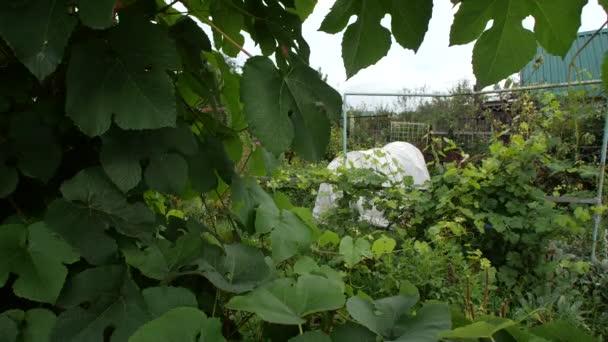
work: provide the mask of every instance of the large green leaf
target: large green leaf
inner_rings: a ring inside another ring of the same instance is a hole
[[[56,322],[56,317],[54,313],[46,309],[30,309],[26,312],[19,310],[10,310],[0,315],[0,341],[44,342],[48,342]],[[18,326],[22,329],[19,334],[16,328]],[[6,322],[7,326],[3,326],[3,322]],[[17,339],[18,333],[20,338]],[[11,326],[14,326],[15,331]]]
[[[153,279],[162,280],[179,271],[183,267],[192,264],[201,254],[203,247],[203,241],[198,234],[187,234],[179,237],[175,243],[163,239],[159,239],[141,249],[133,245],[124,245],[121,249],[128,264],[140,270],[146,276]]]
[[[155,130],[137,131],[137,132],[114,129],[103,135],[103,144],[100,158],[105,172],[118,188],[125,192],[132,189],[142,180],[142,169],[140,162],[151,158],[157,161],[167,155],[168,152],[175,152],[185,155],[193,155],[199,150],[196,138],[190,128],[184,124],[180,124],[175,128],[166,128]],[[170,192],[180,187],[180,183],[185,183],[185,176],[182,164],[180,170],[163,170],[164,166],[153,163],[153,177],[151,185],[155,190]],[[166,179],[173,172],[178,173],[181,179]],[[180,189],[179,193],[183,188],[183,184]]]
[[[428,29],[428,25],[432,16],[433,4],[433,0],[415,0],[411,1],[391,0],[391,6],[390,10],[391,20],[391,30],[397,42],[403,47],[417,51],[421,44]]]
[[[188,166],[186,161],[181,155],[174,153],[169,153],[157,156],[156,156],[151,159],[145,173],[145,179],[147,184],[152,188],[161,192],[168,193],[181,194],[184,192],[188,176]]]
[[[337,117],[341,111],[341,97],[336,91],[321,80],[318,72],[297,61],[284,76],[267,57],[255,57],[248,60],[243,70],[243,77],[241,85],[241,96],[244,106],[244,111],[252,132],[262,143],[266,149],[277,155],[288,149],[293,144],[294,150],[306,158],[315,160],[322,157],[329,140],[329,118]],[[259,89],[265,89],[266,96],[259,96]]]
[[[244,296],[233,297],[225,306],[230,309],[245,311],[254,313],[267,322],[291,325],[301,324],[305,322],[304,317],[313,313],[339,309],[344,305],[345,299],[343,293],[339,287],[324,277],[309,275],[298,277],[297,282],[291,279],[282,278],[265,285]]]
[[[354,323],[348,322],[347,324],[339,326],[334,329],[331,334],[331,340],[334,342],[377,342],[377,335],[366,328],[360,325]]]
[[[10,136],[13,141],[15,153],[18,160],[18,168],[24,175],[42,180],[47,181],[54,175],[61,161],[62,152],[53,134],[51,126],[45,122],[52,117],[52,109],[41,109],[36,111],[30,112],[20,113],[14,116],[11,123]]]
[[[124,196],[105,176],[99,168],[83,170],[70,180],[66,181],[60,188],[64,199],[57,199],[49,205],[45,220],[49,227],[56,231],[67,241],[78,250],[83,257],[93,264],[101,264],[107,262],[117,251],[116,241],[108,235],[107,229],[112,228],[124,235],[134,237],[145,237],[151,235],[154,228],[151,224],[155,221],[152,212],[142,203],[129,204]]]
[[[216,318],[209,318],[201,311],[195,308],[187,307],[177,307],[167,312],[158,318],[147,323],[142,326],[129,338],[128,342],[176,342],[189,341],[208,342],[225,341],[222,335],[222,328],[220,320]]]
[[[330,12],[321,24],[320,30],[329,33],[338,33],[344,29],[353,15],[357,15],[357,21],[348,26],[344,34],[342,45],[342,55],[348,79],[353,76],[361,70],[374,64],[387,54],[391,45],[391,31],[381,25],[381,20],[389,13],[391,17],[391,29],[396,41],[403,47],[417,51],[421,44],[428,29],[428,25],[432,14],[433,2],[429,0],[404,1],[396,0],[377,1],[373,0],[338,0],[334,4]]]
[[[372,254],[370,249],[371,245],[366,239],[362,238],[358,238],[355,240],[349,236],[344,236],[340,242],[339,249],[340,254],[343,255],[345,263],[348,267],[352,267],[358,263],[365,258],[371,258]]]
[[[391,32],[379,23],[385,13],[383,10],[381,2],[376,0],[361,0],[361,6],[357,21],[348,27],[345,32],[342,44],[342,55],[346,71],[347,79],[353,76],[362,69],[374,64],[387,54],[391,45]]]
[[[262,205],[273,205],[274,203],[272,197],[265,192],[252,178],[245,178],[235,177],[232,183],[232,210],[247,229],[252,231],[255,226],[255,216],[257,208]]]
[[[269,277],[270,273],[270,269],[265,261],[264,256],[260,250],[256,248],[240,244],[225,245],[225,256],[219,248],[209,245],[204,248],[202,256],[198,261],[199,269],[204,273],[205,277],[221,290],[233,293],[240,293],[251,291]]]
[[[415,296],[396,296],[381,299],[372,302],[360,297],[352,297],[347,302],[347,309],[350,315],[359,323],[390,341],[427,342],[439,341],[439,333],[450,329],[451,325],[449,306],[439,303],[432,303],[426,304],[413,315],[408,314],[419,298]]]
[[[53,72],[62,61],[65,47],[72,32],[77,22],[75,18],[69,15],[64,1],[33,0],[25,1],[9,1],[4,4],[0,13],[0,34],[11,47],[15,53],[16,57],[41,81]]]
[[[530,3],[532,14],[535,19],[535,25],[534,29],[538,42],[551,54],[565,57],[570,49],[580,27],[583,7],[587,4],[588,0],[532,0]]]
[[[532,334],[545,338],[550,341],[559,342],[575,341],[580,342],[589,342],[598,341],[590,333],[564,320],[556,320],[546,324],[529,329]]]
[[[324,333],[320,331],[310,331],[300,335],[292,338],[287,341],[290,342],[332,342],[332,340],[329,336]]]
[[[288,259],[297,254],[301,254],[307,250],[312,242],[312,233],[311,228],[304,223],[299,217],[289,210],[279,210],[274,204],[264,205],[257,209],[255,225],[257,233],[266,233],[270,232],[270,236],[272,247],[272,257],[275,262],[279,263]]]
[[[461,339],[484,338],[492,338],[493,335],[502,330],[511,327],[515,326],[519,323],[508,319],[496,318],[488,318],[472,323],[468,325],[456,328],[448,332],[441,333],[440,336],[444,338]]]
[[[52,341],[102,341],[105,334],[112,326],[111,341],[125,341],[143,324],[174,308],[186,306],[196,308],[198,305],[193,294],[183,288],[149,288],[141,292],[130,277],[127,269],[121,266],[105,266],[85,270],[71,279],[62,294],[58,304],[67,309],[58,318]],[[79,305],[86,302],[90,305],[85,309]]]
[[[360,297],[352,297],[348,299],[346,306],[349,313],[356,321],[377,334],[390,338],[395,337],[394,329],[399,319],[405,314],[411,310],[418,300],[416,297],[397,296],[380,299],[372,302],[368,300]]]
[[[109,30],[104,40],[89,40],[74,46],[67,73],[67,88],[66,111],[80,129],[89,136],[101,135],[110,128],[113,116],[117,125],[124,129],[152,129],[175,126],[176,120],[176,103],[173,84],[165,70],[180,70],[179,60],[175,45],[164,28],[144,20],[125,15],[120,17],[120,25]]]
[[[183,17],[174,25],[170,29],[171,36],[175,39],[179,53],[185,66],[195,71],[203,68],[203,60],[201,54],[205,51],[211,51],[211,44],[208,37],[200,27],[189,17]]]
[[[13,285],[13,290],[16,295],[30,300],[54,304],[63,286],[68,272],[64,264],[71,264],[78,260],[78,256],[71,247],[52,232],[42,223],[36,223],[27,227],[22,225],[6,225],[0,226],[0,259],[4,260],[0,270],[0,286],[4,286],[10,272],[18,276]]]
[[[507,0],[503,1],[493,0],[467,0],[461,2],[460,6],[451,29],[450,44],[466,44],[478,38],[473,53],[473,64],[475,75],[480,86],[486,86],[497,82],[517,72],[527,64],[533,58],[536,51],[536,40],[550,53],[563,56],[568,52],[579,28],[582,9],[587,0],[561,0],[557,1],[539,0]],[[535,18],[535,33],[523,28],[521,20],[530,15]],[[490,20],[494,20],[491,28],[484,32],[487,24]]]
[[[78,15],[82,23],[94,29],[105,29],[111,26],[114,20],[114,7],[116,3],[116,0],[78,0]]]
[[[17,172],[15,168],[5,166],[1,158],[0,160],[0,198],[3,198],[9,195],[15,191],[17,187],[19,181],[19,177]]]

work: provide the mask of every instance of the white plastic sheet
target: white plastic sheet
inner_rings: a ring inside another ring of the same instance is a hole
[[[430,178],[424,157],[418,148],[408,142],[392,142],[383,147],[362,151],[354,151],[347,153],[347,160],[345,165],[343,157],[336,158],[328,165],[328,169],[334,171],[343,165],[347,168],[360,168],[373,169],[386,175],[389,181],[383,186],[387,186],[391,183],[401,183],[404,177],[409,176],[413,177],[414,185],[423,186]],[[333,185],[322,183],[319,188],[313,212],[313,216],[317,219],[322,218],[325,213],[336,208],[338,201],[342,196],[341,191],[334,191]],[[362,196],[353,207],[360,213],[360,220],[366,221],[375,226],[386,227],[391,223],[384,217],[384,213],[373,207],[369,209],[363,209],[364,199]]]

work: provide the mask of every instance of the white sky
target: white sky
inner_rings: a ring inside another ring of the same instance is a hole
[[[320,67],[324,73],[328,75],[328,82],[341,92],[347,91],[368,92],[398,92],[405,88],[413,89],[426,85],[432,91],[446,91],[460,80],[467,79],[474,83],[474,79],[471,63],[473,44],[449,47],[449,33],[455,10],[449,0],[434,0],[433,16],[424,41],[417,54],[403,48],[394,41],[388,55],[375,65],[363,70],[347,81],[341,55],[342,34],[333,35],[317,31],[335,0],[319,0],[313,13],[304,24],[303,34],[311,48],[310,64],[314,68]],[[590,0],[583,12],[581,31],[597,30],[606,20],[606,14],[596,0]],[[261,54],[249,38],[244,47],[251,53]],[[533,27],[533,21],[530,17],[523,24],[529,28]],[[385,18],[383,24],[389,28],[389,18]],[[242,63],[247,57],[241,54],[238,59]]]

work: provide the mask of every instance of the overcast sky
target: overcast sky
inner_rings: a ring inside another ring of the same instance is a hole
[[[311,66],[315,68],[320,67],[324,73],[328,75],[328,82],[341,92],[347,91],[368,92],[398,92],[404,88],[414,89],[426,85],[431,91],[446,91],[460,80],[466,79],[474,83],[474,79],[471,63],[473,44],[449,47],[449,33],[455,10],[449,0],[435,0],[433,14],[425,39],[417,54],[412,51],[404,49],[394,41],[387,56],[375,65],[363,70],[347,81],[341,55],[341,46],[342,34],[333,35],[317,31],[335,0],[319,0],[313,13],[304,24],[303,34],[311,48]],[[606,14],[595,0],[590,0],[583,13],[581,31],[597,30],[606,20]],[[249,39],[244,48],[255,54],[260,53]],[[530,17],[523,24],[529,28],[533,27],[533,21]],[[388,16],[382,23],[389,28],[390,22]],[[241,54],[238,61],[243,62],[247,58]]]

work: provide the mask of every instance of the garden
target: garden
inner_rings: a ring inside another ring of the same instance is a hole
[[[317,0],[21,0],[4,4],[0,11],[0,342],[163,341],[373,342],[378,341],[603,341],[608,339],[608,242],[606,233],[602,159],[606,105],[600,89],[608,87],[608,63],[604,64],[603,84],[591,89],[573,85],[561,90],[513,92],[505,103],[509,119],[499,118],[467,97],[445,98],[413,106],[410,100],[399,113],[382,108],[383,120],[418,118],[424,112],[431,125],[451,128],[472,114],[481,119],[492,134],[473,146],[459,143],[453,136],[426,135],[422,150],[430,181],[417,185],[412,176],[394,177],[407,171],[378,172],[387,156],[378,151],[366,158],[372,167],[357,168],[343,161],[343,131],[353,133],[347,144],[357,150],[381,146],[390,138],[368,139],[364,124],[350,131],[342,125],[343,98],[309,62],[310,49],[302,34],[302,24],[315,8]],[[472,64],[480,88],[500,83],[532,60],[538,45],[557,56],[565,56],[577,34],[586,0],[526,1],[451,0],[457,8],[450,36],[452,46],[475,42]],[[348,79],[383,58],[393,44],[416,51],[423,42],[433,11],[433,0],[337,0],[319,29],[328,34],[343,33],[342,54]],[[338,193],[334,206],[320,214],[315,209],[324,184]],[[380,211],[388,224],[379,226],[361,218],[364,210]],[[243,47],[246,37],[259,45],[262,55],[254,56]],[[529,15],[535,18],[534,30],[525,29],[520,22]],[[232,61],[238,54],[249,56],[242,69]],[[389,28],[380,23],[386,15],[392,18]],[[469,92],[466,83],[454,92]],[[336,158],[337,168],[327,168]]]

